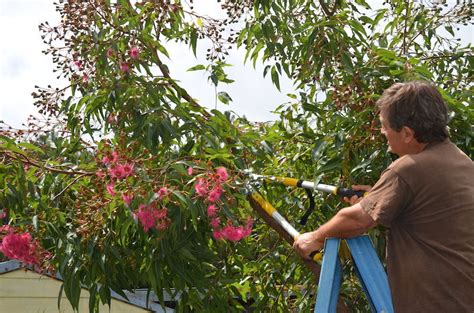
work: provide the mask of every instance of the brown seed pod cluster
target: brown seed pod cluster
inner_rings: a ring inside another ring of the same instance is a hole
[[[251,17],[250,13],[254,2],[249,0],[225,1],[217,0],[221,8],[225,13],[227,17],[223,19],[216,18],[212,18],[208,16],[201,15],[194,11],[193,1],[191,0],[189,5],[190,11],[184,11],[185,13],[194,18],[200,20],[200,26],[195,28],[199,39],[207,39],[211,41],[211,46],[207,51],[206,58],[211,61],[224,61],[235,43],[237,42],[238,32],[232,28],[233,24],[237,26],[240,23],[245,23],[245,20]]]

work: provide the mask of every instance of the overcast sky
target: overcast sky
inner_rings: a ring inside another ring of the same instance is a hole
[[[14,127],[20,127],[29,115],[36,112],[31,94],[34,90],[34,85],[46,86],[51,85],[61,87],[52,71],[54,67],[50,56],[45,56],[40,52],[47,47],[41,41],[38,26],[41,22],[49,21],[51,25],[57,24],[59,18],[53,4],[53,0],[0,0],[0,68],[0,119]],[[262,67],[253,68],[251,64],[243,65],[244,54],[241,50],[230,55],[227,62],[235,66],[228,68],[230,78],[235,79],[236,83],[220,86],[219,91],[227,91],[234,100],[229,107],[218,102],[218,109],[225,110],[234,110],[237,114],[247,116],[250,120],[259,121],[267,121],[275,118],[271,111],[279,105],[289,100],[285,94],[292,92],[291,83],[287,80],[281,82],[282,92],[278,91],[271,82],[269,75],[263,80],[262,73]],[[202,72],[186,72],[187,69],[198,63],[206,64],[204,57],[204,52],[201,52],[201,59],[197,60],[189,50],[174,46],[169,49],[173,62],[169,64],[172,77],[179,80],[184,88],[203,105],[214,109],[215,101],[215,90],[206,80],[206,74]],[[470,29],[465,31],[463,41],[474,42],[472,25]],[[209,2],[204,0],[194,1],[195,6],[203,5],[207,7]],[[215,8],[205,8],[211,11]]]
[[[58,21],[58,14],[55,10],[52,0],[0,0],[0,67],[0,119],[14,127],[20,127],[30,114],[36,112],[31,95],[35,85],[45,86],[50,85],[61,87],[52,71],[54,67],[50,56],[45,56],[40,52],[47,47],[41,41],[38,25],[42,22],[47,21],[54,26]],[[244,51],[229,55],[227,62],[235,66],[228,68],[229,77],[237,81],[231,85],[219,85],[218,91],[227,91],[234,101],[229,105],[218,103],[217,108],[223,110],[234,110],[237,114],[246,116],[251,120],[263,121],[275,119],[275,115],[269,112],[280,104],[288,100],[286,94],[292,90],[290,81],[283,81],[281,93],[273,86],[269,77],[263,80],[261,67],[254,68],[250,63],[243,67]],[[204,56],[205,50],[201,52],[201,58],[197,59],[187,48],[183,49],[175,45],[168,48],[174,62],[169,64],[172,77],[179,80],[181,84],[194,98],[199,99],[201,104],[211,108],[215,108],[215,90],[207,81],[207,76],[203,71],[187,73],[187,69],[199,63],[207,64]]]

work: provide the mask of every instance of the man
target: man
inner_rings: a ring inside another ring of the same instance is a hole
[[[332,219],[315,231],[303,234],[294,242],[294,248],[306,259],[312,251],[321,249],[327,237],[347,238],[359,235],[378,225],[383,225],[389,229],[387,248],[387,270],[395,312],[474,312],[474,166],[472,161],[447,138],[447,109],[440,94],[434,86],[424,82],[396,83],[386,90],[377,103],[380,109],[381,132],[387,139],[390,151],[400,156],[382,174],[378,181],[363,199],[351,198],[351,206],[340,210]],[[369,186],[353,186],[358,189],[367,190]]]

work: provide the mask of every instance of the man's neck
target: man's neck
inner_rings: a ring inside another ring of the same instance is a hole
[[[428,144],[429,143],[421,143],[416,140],[413,141],[406,149],[402,155],[399,155],[399,157],[401,157],[405,155],[413,154],[417,154],[421,152],[425,149]]]
[[[421,152],[425,149],[428,144],[426,143],[422,143],[416,142],[413,147],[411,155],[412,154],[416,154]]]

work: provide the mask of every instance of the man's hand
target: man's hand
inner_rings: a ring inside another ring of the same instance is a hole
[[[293,243],[293,247],[296,251],[299,254],[305,259],[311,259],[310,254],[315,251],[319,251],[324,245],[324,238],[320,238],[318,234],[317,229],[316,231],[304,233],[297,237]]]
[[[371,190],[372,186],[368,185],[352,185],[352,189],[358,191],[362,190],[363,191],[367,192]],[[359,197],[355,195],[350,198],[346,197],[343,198],[344,201],[353,205],[361,201],[362,198]]]

